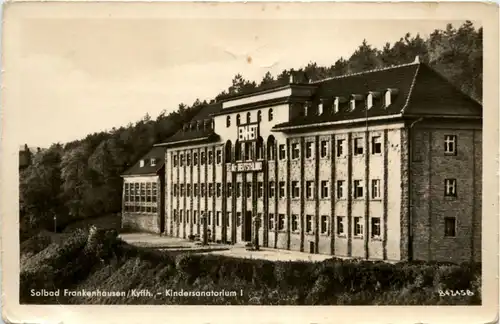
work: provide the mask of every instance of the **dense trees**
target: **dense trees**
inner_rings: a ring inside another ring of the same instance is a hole
[[[154,120],[147,114],[138,122],[106,132],[90,134],[86,138],[68,143],[63,146],[57,143],[47,150],[34,155],[32,164],[21,172],[20,180],[21,218],[21,227],[30,227],[34,226],[51,228],[53,215],[57,215],[62,225],[78,218],[87,217],[120,210],[121,198],[121,181],[120,174],[147,152],[152,144],[165,139],[177,131],[182,124],[192,118],[205,103],[197,99],[192,105],[180,104],[177,110],[168,113],[164,111]],[[328,77],[411,62],[418,54],[421,61],[427,63],[441,73],[462,90],[480,102],[482,98],[482,28],[476,29],[469,20],[457,29],[450,24],[442,30],[436,30],[425,39],[418,35],[413,36],[408,33],[393,44],[388,43],[381,49],[374,48],[365,39],[348,59],[340,58],[330,66],[319,66],[313,61],[298,70],[311,80],[320,80]],[[221,92],[211,102],[225,98],[231,95],[246,93],[288,83],[292,70],[284,70],[275,77],[269,71],[259,83],[247,80],[240,74],[236,75],[227,90]]]

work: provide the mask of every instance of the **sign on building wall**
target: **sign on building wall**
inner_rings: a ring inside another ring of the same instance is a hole
[[[241,162],[236,164],[232,164],[231,167],[231,171],[236,172],[242,172],[257,171],[261,171],[262,169],[262,164],[261,160],[256,162]]]
[[[248,123],[250,124],[240,125],[238,127],[238,140],[241,142],[252,141],[256,141],[259,135],[259,124],[257,123]]]

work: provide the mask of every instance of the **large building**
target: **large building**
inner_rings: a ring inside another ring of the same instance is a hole
[[[177,133],[156,147],[165,148],[165,226],[159,230],[166,235],[185,238],[202,233],[201,217],[206,216],[210,238],[214,241],[235,243],[252,241],[257,235],[260,246],[347,257],[382,260],[412,260],[464,261],[481,259],[482,106],[455,88],[445,79],[427,65],[417,62],[409,64],[311,82],[292,76],[288,85],[229,98],[206,107]]]

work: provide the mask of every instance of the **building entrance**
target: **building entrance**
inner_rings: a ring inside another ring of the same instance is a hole
[[[245,214],[244,223],[245,227],[244,234],[244,238],[243,236],[244,241],[251,241],[252,237],[251,238],[252,228],[252,215],[251,211],[247,211]]]

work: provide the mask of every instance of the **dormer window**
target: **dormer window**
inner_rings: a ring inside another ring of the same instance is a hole
[[[333,105],[334,113],[338,113],[339,111],[339,103],[340,101],[339,97],[335,97]]]
[[[384,104],[385,102],[385,107],[389,107],[391,104],[392,95],[391,90],[387,90],[385,94],[385,99]]]
[[[202,122],[200,121],[198,121],[197,124],[197,130],[201,130],[200,129],[202,125]]]
[[[354,98],[350,100],[349,107],[350,111],[354,111],[356,106],[356,101]]]
[[[322,115],[324,110],[324,106],[323,99],[321,99],[320,103],[318,105],[318,115]]]
[[[189,124],[184,124],[183,127],[183,131],[187,131],[189,126],[187,125]]]
[[[156,158],[151,158],[150,160],[150,164],[151,166],[155,166],[156,164]]]
[[[367,109],[369,109],[373,107],[373,95],[374,94],[370,93],[367,95],[366,102]]]
[[[145,163],[146,162],[142,159],[141,158],[139,165],[140,163],[140,167],[144,167]]]

